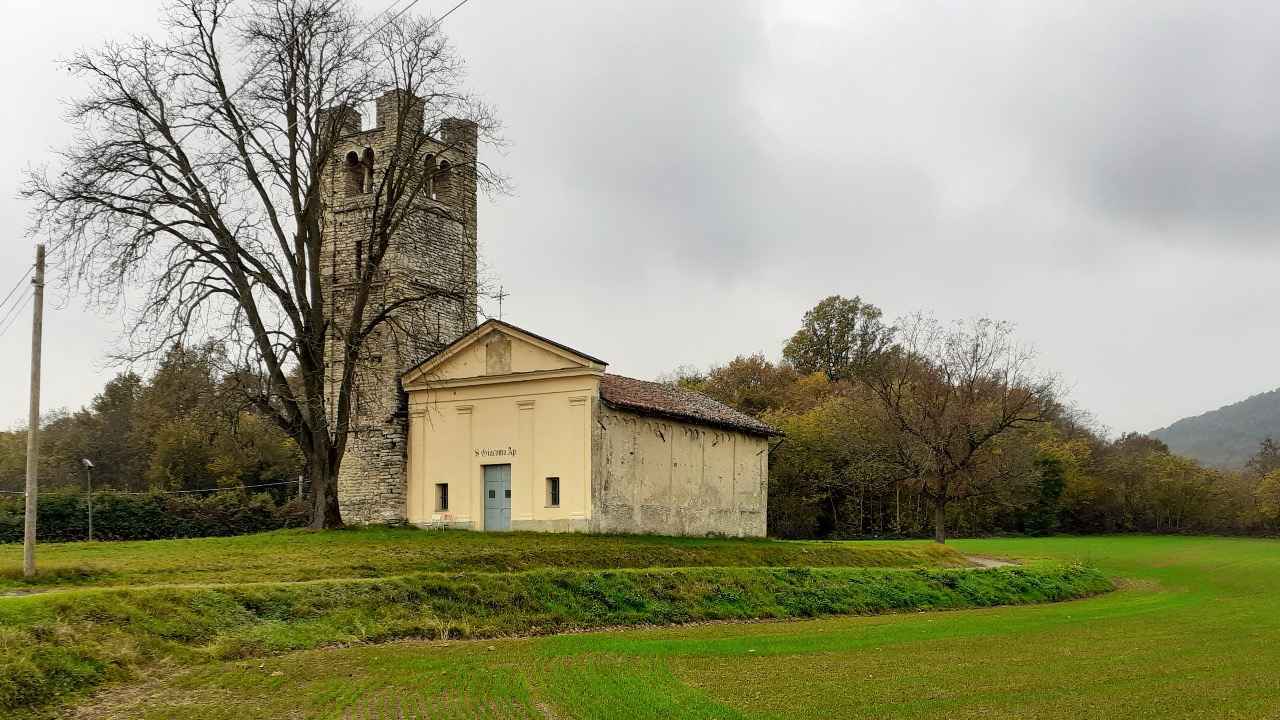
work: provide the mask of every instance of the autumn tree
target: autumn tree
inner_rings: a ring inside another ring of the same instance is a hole
[[[424,164],[426,135],[408,131],[415,125],[436,137],[447,117],[471,120],[481,138],[491,138],[496,122],[462,87],[462,62],[434,21],[403,14],[364,20],[352,0],[175,0],[164,15],[165,36],[136,38],[75,55],[66,66],[88,84],[87,94],[69,106],[79,138],[59,156],[60,168],[31,172],[23,192],[34,204],[35,232],[48,237],[52,259],[72,288],[107,305],[120,302],[122,286],[138,289],[127,356],[139,359],[206,335],[224,342],[247,380],[244,398],[294,440],[305,458],[311,491],[312,527],[340,526],[336,480],[347,443],[356,362],[370,336],[393,331],[419,305],[444,297],[463,301],[476,287],[441,285],[388,305],[379,298],[384,259],[399,227],[418,223],[432,179]],[[397,89],[397,136],[371,177],[359,267],[340,305],[326,299],[323,175],[338,164],[333,148],[354,110]],[[485,166],[472,162],[451,172],[473,174],[483,188],[501,182]],[[340,370],[325,372],[329,357],[340,359]]]
[[[788,367],[776,365],[759,353],[748,356],[739,356],[724,365],[712,368],[696,387],[699,391],[747,413],[757,416],[769,409],[780,407],[786,402],[786,395],[798,378],[796,371]]]
[[[844,392],[831,393],[812,406],[765,413],[765,420],[779,428],[785,437],[771,458],[769,511],[771,532],[796,536],[856,536],[866,534],[870,529],[868,506],[871,500],[891,489],[895,482],[903,479],[901,467],[893,462],[893,438],[871,398],[859,388],[847,388]]]
[[[1245,468],[1249,473],[1257,477],[1262,477],[1280,469],[1280,443],[1276,443],[1272,437],[1268,436],[1259,443],[1258,451],[1247,461]]]
[[[251,406],[246,406],[240,389],[245,383],[242,378],[227,375],[233,369],[220,343],[207,343],[199,346],[171,348],[140,393],[135,427],[150,450],[144,476],[148,488],[203,489],[288,481],[295,479],[301,469],[296,444]]]
[[[949,504],[984,491],[979,481],[1001,476],[1008,468],[998,449],[999,441],[1019,429],[1049,421],[1061,409],[1057,402],[1059,392],[1057,380],[1034,370],[1032,352],[1016,342],[1009,324],[985,319],[964,323],[945,324],[927,315],[915,315],[898,324],[895,345],[864,366],[858,374],[880,404],[887,421],[897,432],[892,460],[928,500],[933,508],[934,539],[941,544],[947,539],[946,512]]]
[[[1262,521],[1272,530],[1280,530],[1280,470],[1274,470],[1263,477],[1255,489],[1257,505],[1257,511]]]
[[[804,315],[801,328],[788,340],[783,351],[784,359],[802,374],[822,372],[831,380],[846,380],[892,344],[893,330],[882,321],[882,311],[874,305],[866,303],[856,296],[851,299],[834,295],[824,299]]]

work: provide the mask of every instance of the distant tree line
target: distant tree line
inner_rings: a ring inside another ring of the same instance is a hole
[[[1212,469],[1173,453],[1161,441],[1133,432],[1111,439],[1066,405],[1056,379],[1033,368],[1033,355],[1015,341],[1010,325],[988,320],[949,324],[921,314],[888,324],[874,304],[835,296],[810,309],[775,364],[761,354],[742,356],[707,371],[680,369],[669,380],[702,391],[780,428],[786,434],[771,452],[768,522],[771,535],[802,538],[976,535],[998,533],[1044,534],[1053,532],[1280,533],[1280,445],[1268,437],[1243,471]],[[171,349],[147,380],[132,372],[119,373],[85,409],[49,413],[42,421],[41,488],[68,496],[84,492],[82,457],[94,461],[94,489],[139,492],[241,488],[294,480],[303,472],[303,457],[290,437],[244,401],[243,385],[252,384],[216,344]],[[25,428],[0,433],[0,491],[21,491],[25,472]],[[244,526],[251,514],[219,514],[226,499],[191,504],[181,534]],[[266,489],[282,507],[297,489],[276,485]],[[297,522],[291,509],[283,510],[253,524]],[[139,507],[169,507],[159,500],[138,500]],[[78,509],[67,534],[81,533]]]
[[[1272,533],[1280,531],[1280,446],[1268,439],[1243,472],[1211,469],[1171,452],[1164,443],[1134,432],[1111,438],[1088,424],[1065,403],[1056,379],[1033,368],[1034,355],[1015,341],[1010,325],[988,320],[947,324],[919,314],[889,325],[878,308],[857,298],[832,296],[810,310],[775,364],[759,354],[739,357],[707,371],[679,369],[670,381],[701,391],[779,427],[787,435],[772,452],[768,509],[770,533],[784,538],[933,536],[940,542],[951,534],[1143,532],[1170,533]]]
[[[148,380],[131,371],[113,377],[88,406],[76,411],[57,410],[42,418],[40,476],[42,492],[82,492],[86,481],[82,459],[93,461],[93,489],[137,492],[185,490],[232,489],[296,480],[303,471],[302,457],[293,441],[278,427],[245,403],[240,388],[247,381],[233,372],[221,346],[213,343],[197,347],[176,347],[168,351]],[[0,432],[0,490],[21,491],[25,479],[26,428]],[[266,488],[281,501],[297,490],[286,486]]]

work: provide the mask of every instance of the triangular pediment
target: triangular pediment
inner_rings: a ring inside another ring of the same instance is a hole
[[[428,386],[432,383],[580,370],[603,372],[606,362],[498,320],[489,320],[404,374],[401,381],[406,389]]]

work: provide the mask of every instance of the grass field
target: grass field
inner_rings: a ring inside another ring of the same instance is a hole
[[[386,577],[425,572],[508,572],[546,568],[604,568],[769,566],[848,567],[962,566],[967,564],[957,552],[925,542],[782,542],[770,540],[515,533],[499,534],[372,527],[323,533],[290,530],[234,537],[151,541],[49,544],[38,547],[40,576],[30,583],[21,577],[21,544],[0,544],[0,592],[65,587],[146,586],[160,584],[216,584]]]
[[[40,577],[30,583],[11,573],[0,593],[0,713],[21,710],[51,716],[66,699],[102,683],[131,681],[151,672],[322,647],[416,639],[496,638],[634,625],[671,625],[710,621],[776,619],[985,607],[1080,598],[1111,590],[1113,585],[1096,569],[1050,561],[980,571],[955,550],[923,542],[839,543],[529,534],[486,534],[373,528],[325,533],[281,532],[235,538],[123,543],[69,544],[42,548]],[[17,564],[17,547],[6,546],[3,559]]]
[[[409,642],[298,652],[262,660],[213,663],[114,691],[80,708],[77,717],[197,718],[298,717],[358,718],[443,717],[548,718],[1197,718],[1280,718],[1280,541],[1162,537],[1100,537],[955,541],[954,546],[971,553],[1010,558],[1045,558],[1084,562],[1117,577],[1121,590],[1085,600],[1048,605],[747,624],[721,624],[476,642]]]

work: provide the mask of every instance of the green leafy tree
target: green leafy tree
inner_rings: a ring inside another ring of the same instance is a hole
[[[851,299],[835,295],[824,299],[804,315],[801,328],[788,340],[783,351],[784,359],[802,374],[821,372],[832,380],[846,380],[892,344],[894,330],[882,321],[882,311],[874,305],[866,303],[856,296]]]
[[[155,439],[155,447],[146,476],[152,487],[159,489],[202,489],[215,486],[215,479],[210,469],[213,459],[213,442],[216,438],[207,427],[190,418],[175,418],[159,431]]]
[[[241,405],[238,388],[246,379],[223,371],[227,364],[221,345],[211,343],[200,347],[172,347],[148,380],[128,372],[111,379],[89,405],[75,412],[55,411],[42,418],[42,487],[80,492],[85,480],[81,459],[88,458],[95,462],[94,488],[139,491],[154,489],[202,489],[248,485],[295,480],[302,471],[302,458],[291,438],[275,424]],[[0,433],[0,489],[19,490],[25,478],[25,429]]]
[[[862,535],[869,531],[867,504],[892,485],[898,468],[887,457],[892,451],[891,440],[885,436],[885,427],[872,399],[845,394],[831,396],[821,403],[800,412],[779,411],[767,414],[764,419],[777,425],[785,434],[786,440],[778,447],[771,460],[769,510],[771,527],[776,534],[799,536]]]
[[[1065,490],[1066,482],[1066,475],[1063,462],[1058,458],[1051,456],[1042,456],[1036,460],[1036,469],[1038,477],[1038,493],[1035,501],[1028,510],[1024,522],[1025,532],[1034,535],[1043,535],[1051,533],[1058,528],[1059,503]]]

